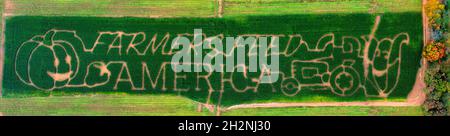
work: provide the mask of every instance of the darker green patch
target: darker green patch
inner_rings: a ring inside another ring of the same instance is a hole
[[[208,96],[208,84],[204,81],[199,82],[199,90],[195,89],[197,85],[197,73],[179,73],[188,79],[178,79],[177,88],[189,88],[188,92],[174,92],[174,72],[167,66],[167,72],[172,74],[167,76],[166,86],[167,90],[163,90],[162,80],[159,79],[154,90],[148,77],[144,77],[142,73],[143,69],[142,62],[146,62],[151,77],[155,80],[163,62],[170,61],[173,56],[161,55],[162,50],[167,50],[176,34],[193,33],[194,29],[202,29],[207,36],[214,36],[219,34],[235,37],[240,34],[281,34],[286,35],[301,34],[303,38],[312,48],[322,36],[330,33],[334,33],[335,40],[334,44],[341,45],[343,36],[353,36],[364,45],[362,37],[369,34],[375,19],[375,15],[367,14],[327,14],[325,15],[290,15],[268,16],[253,16],[226,18],[139,18],[59,17],[21,16],[7,18],[6,22],[5,41],[5,67],[3,87],[5,97],[48,96],[50,92],[37,89],[20,81],[14,70],[15,55],[22,44],[37,35],[42,35],[52,29],[67,30],[74,30],[88,48],[93,46],[100,32],[107,31],[122,31],[128,33],[145,32],[147,40],[143,43],[148,45],[150,39],[155,36],[158,42],[164,38],[164,34],[170,33],[170,39],[166,48],[159,47],[154,54],[150,53],[144,56],[138,56],[135,52],[119,55],[120,50],[114,49],[108,54],[107,44],[97,47],[94,53],[83,52],[78,44],[75,51],[80,58],[79,72],[81,76],[73,79],[69,84],[78,85],[82,84],[86,73],[86,68],[92,61],[126,61],[136,89],[144,85],[145,90],[137,91],[127,82],[119,82],[115,91],[115,80],[120,76],[125,79],[128,74],[117,75],[121,70],[121,65],[114,64],[108,67],[112,74],[111,81],[105,85],[93,88],[83,87],[68,87],[53,90],[53,94],[69,95],[91,93],[127,92],[133,94],[164,94],[169,93],[182,95],[197,101],[205,102]],[[362,59],[358,53],[342,54],[343,50],[350,50],[352,46],[345,46],[339,49],[326,47],[324,52],[307,52],[305,46],[301,46],[291,57],[280,56],[280,71],[291,75],[292,61],[297,60],[310,60],[323,57],[334,56],[322,61],[329,64],[328,68],[320,64],[311,64],[319,69],[310,71],[302,76],[313,76],[315,72],[332,72],[320,78],[309,78],[295,77],[302,84],[310,84],[317,83],[318,86],[302,87],[298,94],[287,97],[285,93],[296,93],[295,85],[288,86],[291,90],[284,93],[281,90],[283,84],[281,80],[273,84],[261,84],[256,91],[250,90],[238,93],[231,88],[230,83],[225,83],[221,105],[231,105],[245,103],[274,101],[291,102],[346,101],[362,101],[378,99],[365,96],[367,92],[372,95],[378,95],[377,88],[367,81],[363,80],[364,70]],[[402,54],[399,54],[400,49],[395,47],[392,51],[392,56],[401,55],[401,65],[396,67],[401,67],[400,73],[391,68],[388,73],[395,73],[387,77],[391,82],[385,84],[383,79],[373,79],[373,82],[380,82],[379,86],[386,86],[386,88],[393,88],[389,100],[404,99],[411,90],[415,82],[417,70],[420,66],[422,35],[421,13],[386,13],[381,16],[381,23],[376,34],[377,38],[392,38],[400,33],[407,33],[409,37],[409,44],[401,48]],[[54,71],[54,59],[57,58],[62,66],[57,68],[59,72],[68,72],[73,66],[68,65],[65,55],[59,48],[52,52],[44,47],[39,47],[39,52],[30,65],[33,71],[41,71],[39,75],[30,75],[42,86],[49,86],[46,71]],[[209,79],[214,90],[211,96],[212,103],[218,103],[221,86],[221,73],[214,73]],[[323,80],[333,80],[339,75],[340,88],[350,89],[351,94],[345,93],[345,97],[338,96],[343,92],[333,93],[330,87],[323,87]],[[241,73],[234,73],[234,86],[241,89],[247,86],[257,86],[250,79],[246,79]],[[280,51],[294,51],[293,47],[287,48],[289,38],[280,38]],[[333,74],[332,71],[348,72],[352,75],[362,75],[357,83],[347,74]],[[374,67],[380,69],[385,68],[387,63],[396,61],[394,57],[386,62],[376,63]],[[19,73],[27,73],[23,70],[28,67],[26,59],[18,65]],[[123,50],[127,48],[132,38],[126,37],[122,38]],[[371,43],[369,54],[376,54],[376,43]],[[360,84],[365,87],[366,91],[360,88],[352,88],[351,84]],[[391,84],[397,74],[400,74],[399,80],[395,85]],[[114,36],[104,37],[103,41],[114,41]],[[67,83],[63,81],[49,87],[62,86]],[[45,36],[43,44],[51,44]],[[224,77],[230,77],[232,73],[225,73]],[[56,38],[66,38],[71,35],[64,35]],[[354,60],[354,63],[347,63],[348,59]],[[300,67],[311,65],[301,63]],[[259,77],[256,73],[249,77]],[[299,43],[298,38],[291,41]],[[319,43],[320,47],[327,43]],[[105,79],[97,79],[93,81],[100,81]],[[93,72],[98,75],[101,71]],[[203,75],[208,73],[204,72],[198,74]],[[373,76],[373,73],[369,72],[369,76]],[[325,38],[322,42],[329,41]],[[349,67],[355,70],[350,71]],[[146,82],[141,82],[143,78]],[[29,45],[33,47],[38,45]]]

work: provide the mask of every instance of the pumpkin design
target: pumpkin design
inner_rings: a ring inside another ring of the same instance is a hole
[[[60,40],[69,34],[69,36],[75,36],[74,33],[70,33],[65,31],[51,30],[42,35],[38,35],[23,43],[17,50],[15,58],[15,70],[16,74],[21,81],[26,84],[41,90],[49,90],[49,91],[63,87],[69,84],[71,80],[75,77],[78,70],[79,60],[75,49],[70,41],[77,40],[77,38],[66,38],[70,40]],[[61,34],[65,36],[56,36]],[[74,41],[79,43],[81,41]]]

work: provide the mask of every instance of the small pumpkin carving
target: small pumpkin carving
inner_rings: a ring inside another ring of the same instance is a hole
[[[52,90],[64,87],[75,77],[78,70],[79,60],[76,51],[73,46],[71,42],[55,38],[57,34],[66,33],[69,32],[54,30],[50,30],[44,35],[40,35],[36,36],[25,42],[19,47],[16,53],[15,60],[15,70],[16,74],[21,81],[26,84],[42,90]]]

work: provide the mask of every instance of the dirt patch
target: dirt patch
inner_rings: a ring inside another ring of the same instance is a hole
[[[0,112],[0,116],[4,116],[2,112]]]

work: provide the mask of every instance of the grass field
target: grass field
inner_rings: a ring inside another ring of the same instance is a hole
[[[206,112],[202,113],[196,112],[196,108],[193,102],[185,98],[168,95],[156,95],[136,96],[105,95],[101,96],[85,96],[73,97],[75,96],[45,97],[22,98],[14,99],[4,98],[0,100],[0,111],[7,115],[175,115],[184,115],[188,116],[199,115],[206,115],[210,114]]]

